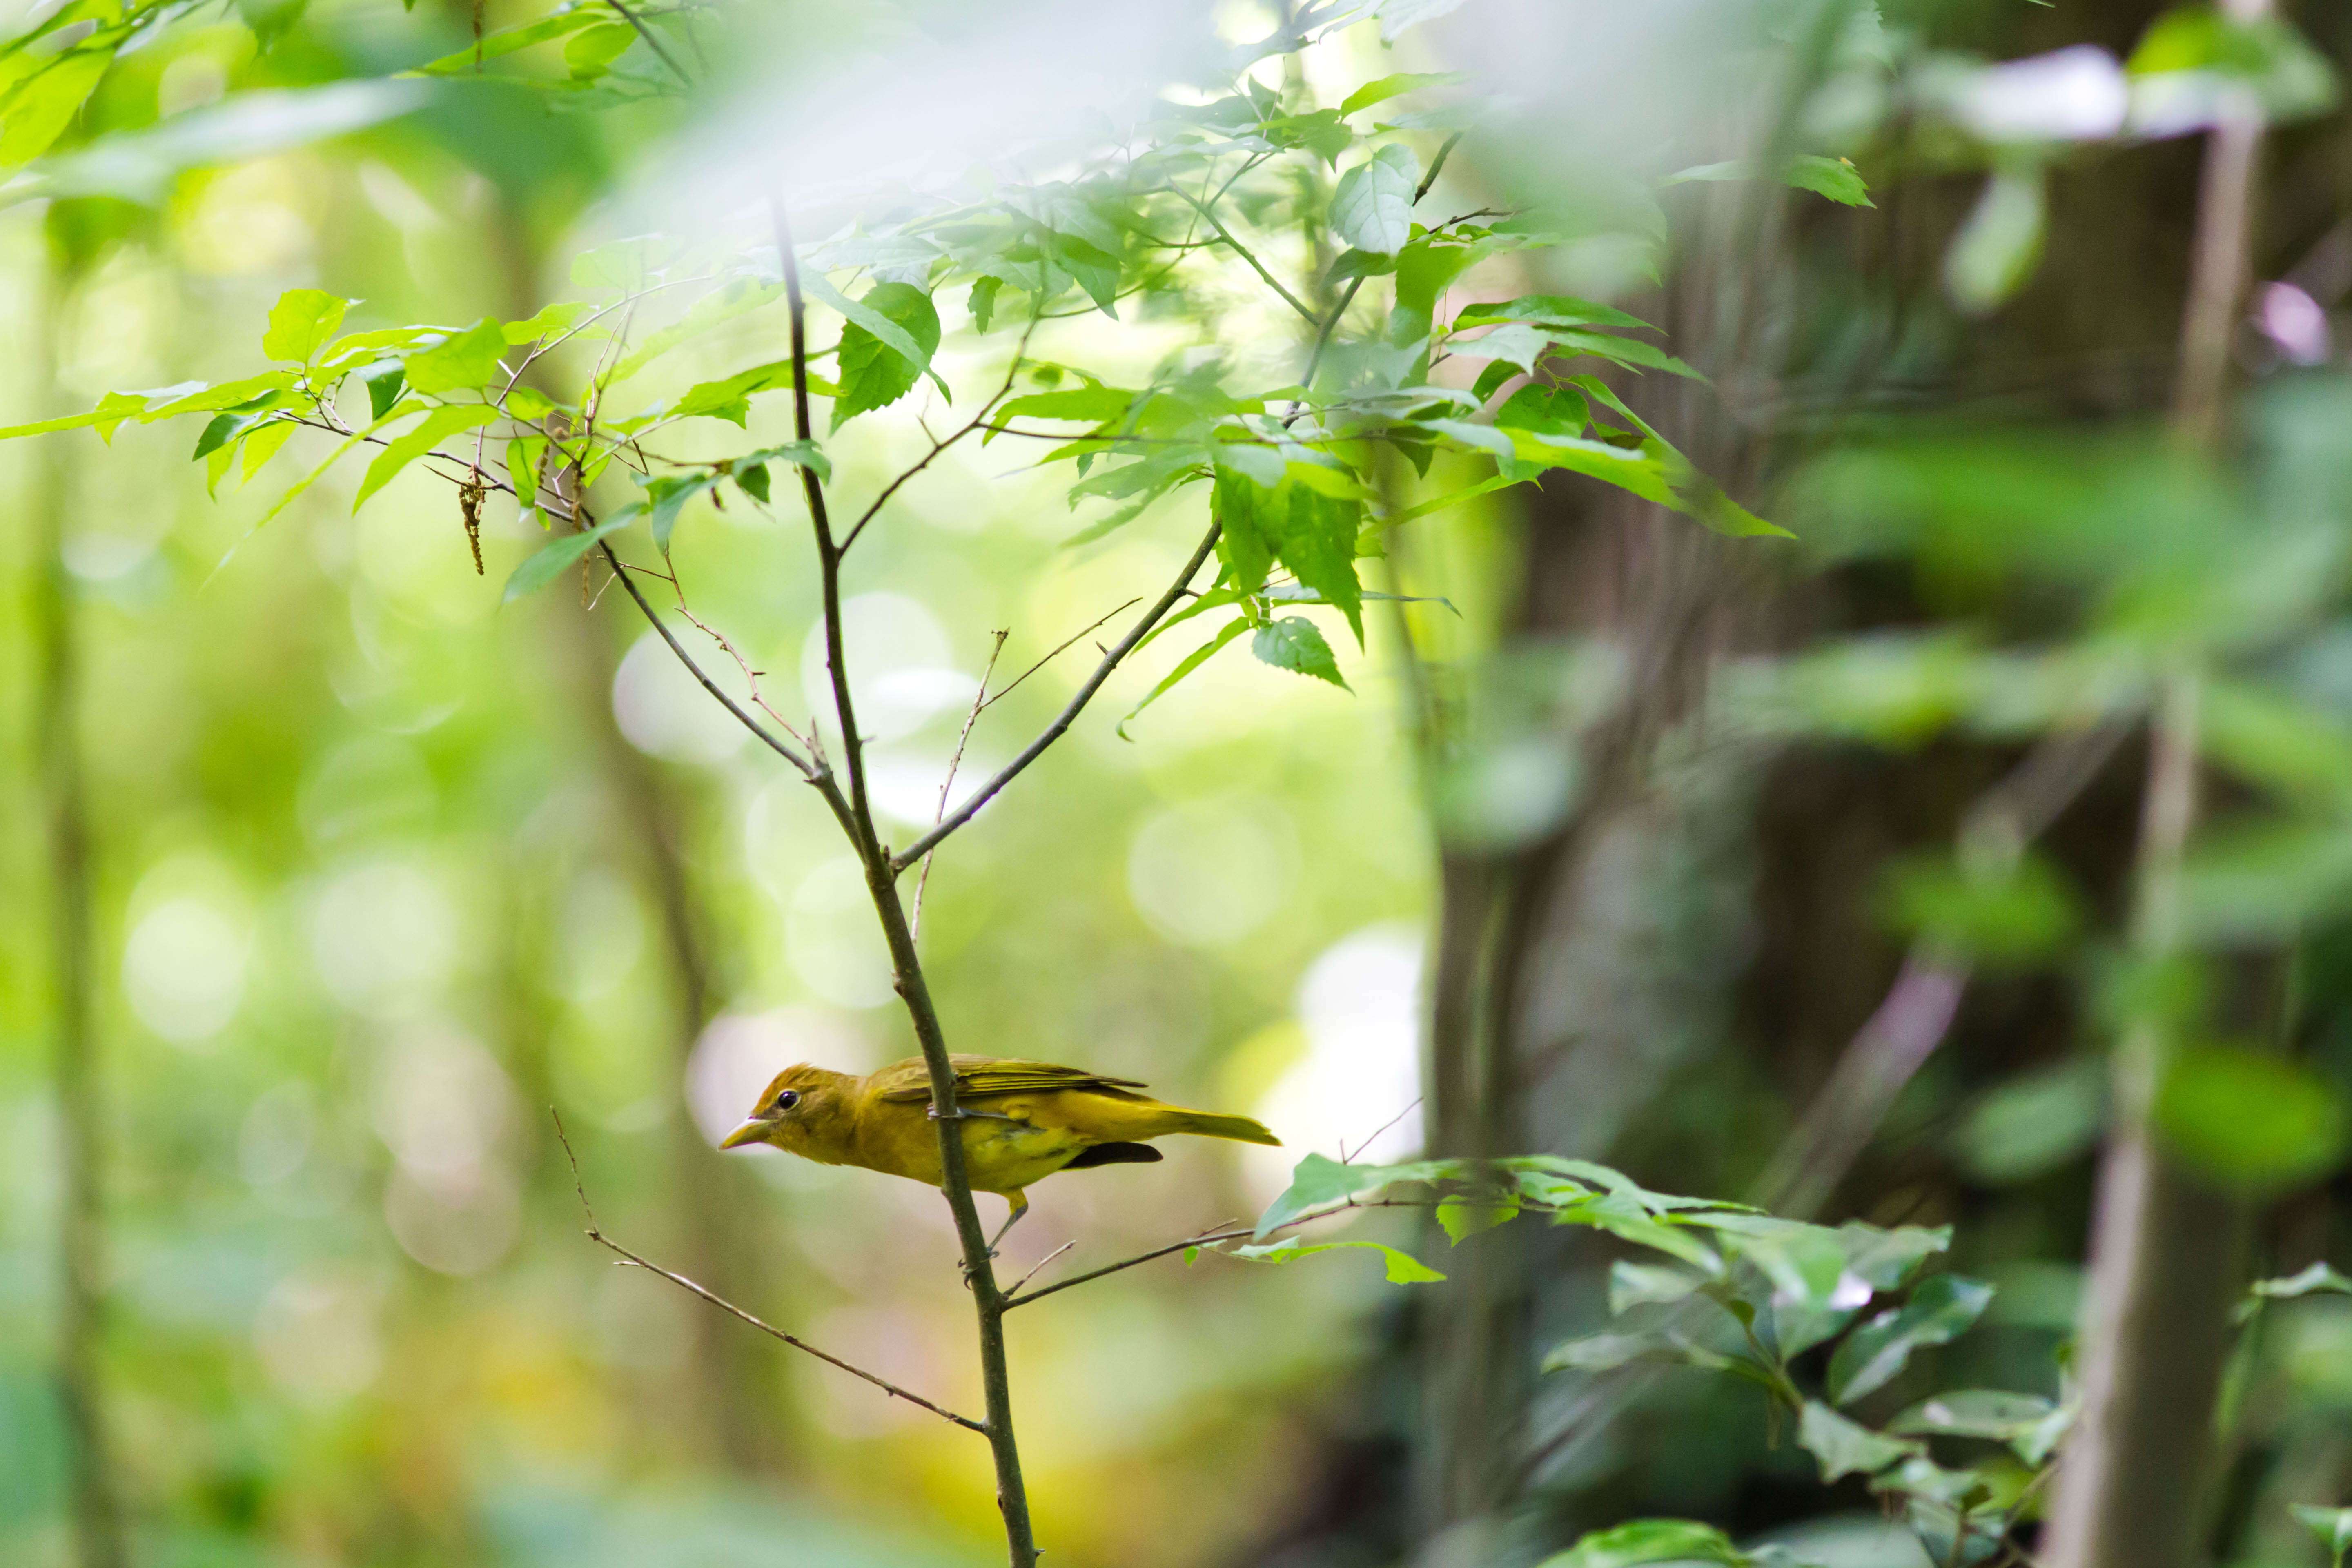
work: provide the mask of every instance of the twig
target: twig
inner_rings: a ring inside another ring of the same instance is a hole
[[[650,49],[677,75],[683,85],[692,87],[693,81],[640,17],[622,0],[605,0],[611,8],[624,18],[647,44]]]
[[[1417,1097],[1359,1144],[1357,1152],[1358,1157],[1383,1134],[1393,1128],[1423,1103],[1423,1097]],[[1340,1164],[1350,1163],[1342,1142]]]
[[[686,1277],[658,1266],[613,1240],[602,1231],[587,1198],[577,1157],[559,1114],[551,1108],[558,1135],[571,1168],[576,1193],[587,1220],[586,1237],[620,1257],[625,1263],[659,1276],[776,1340],[871,1384],[891,1396],[907,1401],[967,1430],[987,1436],[987,1426],[944,1407],[778,1329]]]
[[[1034,313],[1017,344],[1003,384],[965,425],[944,438],[930,436],[931,449],[887,485],[843,536],[838,549],[845,554],[885,505],[900,488],[929,467],[933,460],[977,429],[992,428],[987,423],[990,413],[1011,393],[1025,358],[1025,351],[1039,320]]]
[[[1252,1226],[1216,1229],[1141,1253],[1024,1295],[1009,1296],[1004,1304],[1008,1310],[1064,1290],[1190,1248],[1258,1235]],[[1391,1208],[1433,1209],[1440,1205],[1435,1202],[1402,1199],[1350,1199],[1307,1213],[1267,1229],[1265,1234],[1271,1235],[1353,1209]],[[1520,1200],[1523,1212],[1541,1214],[1559,1212],[1551,1205]]]
[[[1046,1267],[1075,1247],[1076,1241],[1073,1239],[1066,1242],[1050,1253],[1028,1272],[1022,1277],[1008,1292],[1008,1296],[1015,1295]]]
[[[1114,608],[1054,648],[994,694],[986,698],[980,707],[983,710],[1008,694],[1065,651],[1113,617],[1141,600],[1139,595]]]
[[[1009,633],[1005,628],[994,631],[992,647],[970,710],[964,721],[940,789],[934,825],[943,818],[953,782],[960,767],[970,735],[982,711],[987,705],[987,684]],[[923,861],[912,906],[909,924],[911,935],[919,936],[923,904],[931,861],[928,855]]]
[[[1172,184],[1167,188],[1195,207],[1216,233],[1221,240],[1243,258],[1280,298],[1311,325],[1320,325],[1316,313],[1278,280],[1253,253],[1230,233],[1210,207]]]
[[[731,714],[755,736],[813,783],[823,776],[823,770],[772,734],[725,692],[701,668],[681,646],[623,567],[607,541],[598,541],[598,547],[614,573],[649,623],[691,675]]]
[[[1116,646],[1105,651],[1102,660],[1061,712],[1034,741],[949,816],[908,848],[889,859],[890,870],[898,875],[935,848],[939,843],[971,818],[983,805],[1056,741],[1069,727],[1118,666],[1186,592],[1191,582],[1213,550],[1220,534],[1220,525],[1213,522],[1194,552],[1174,582]]]

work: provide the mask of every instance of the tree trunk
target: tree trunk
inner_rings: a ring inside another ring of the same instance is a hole
[[[570,595],[555,594],[546,608],[558,661],[573,691],[580,721],[593,738],[594,763],[640,889],[657,912],[660,953],[667,970],[673,1014],[666,1047],[676,1082],[685,1084],[691,1057],[713,1010],[713,971],[689,872],[685,805],[658,764],[634,746],[617,727],[611,698],[620,659],[610,626]],[[743,1209],[738,1172],[704,1140],[680,1093],[665,1119],[680,1271],[731,1300],[744,1300],[754,1285],[754,1221]],[[772,1458],[776,1410],[763,1361],[719,1314],[697,1310],[687,1315],[694,1419],[709,1456],[740,1473],[757,1472]],[[510,194],[502,193],[494,233],[512,319],[527,319],[543,305],[539,285],[541,258],[526,217]]]

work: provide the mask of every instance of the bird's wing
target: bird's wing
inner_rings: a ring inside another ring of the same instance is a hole
[[[1145,1087],[1139,1082],[1047,1063],[961,1055],[950,1058],[957,1073],[959,1095],[975,1098],[1028,1092],[1093,1089],[1117,1091]],[[916,1058],[877,1072],[873,1080],[877,1100],[908,1102],[929,1098],[929,1074],[921,1058]]]

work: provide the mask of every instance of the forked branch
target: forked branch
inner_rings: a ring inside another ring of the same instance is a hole
[[[1031,743],[934,827],[888,861],[893,875],[900,874],[919,861],[966,822],[1066,732],[1112,673],[1188,591],[1193,579],[1214,549],[1220,534],[1220,526],[1213,521],[1187,563],[1167,590],[1109,650],[1055,719]]]

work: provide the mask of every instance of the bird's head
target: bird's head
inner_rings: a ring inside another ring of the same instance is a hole
[[[730,1149],[763,1142],[792,1152],[809,1155],[852,1110],[846,1093],[856,1080],[846,1075],[803,1063],[783,1070],[762,1090],[745,1122],[723,1139],[719,1147]]]

